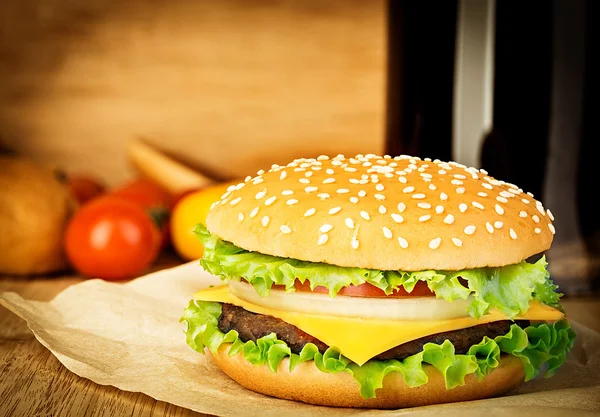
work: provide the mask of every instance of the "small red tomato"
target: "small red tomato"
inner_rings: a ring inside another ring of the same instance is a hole
[[[69,175],[66,180],[76,200],[81,204],[83,204],[105,192],[105,186],[96,179],[89,176],[81,175]]]
[[[161,187],[153,182],[143,178],[139,178],[128,183],[111,191],[111,195],[133,202],[143,208],[152,219],[159,229],[162,235],[161,244],[161,248],[166,247],[170,240],[168,223],[172,204],[172,198],[171,194]]]
[[[159,231],[145,211],[138,205],[129,201],[111,196],[104,196],[95,199],[81,208],[73,217],[67,227],[65,234],[65,247],[68,258],[75,269],[84,276],[109,280],[117,280],[133,278],[145,272],[156,259],[159,253],[161,236]]]

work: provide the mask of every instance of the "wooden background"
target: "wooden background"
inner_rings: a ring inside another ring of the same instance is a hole
[[[141,1],[120,2],[111,0],[0,0],[0,146],[70,170],[92,172],[114,185],[129,175],[125,154],[125,142],[139,135],[176,156],[222,178],[236,177],[293,157],[331,153],[383,152],[386,50],[385,1],[338,0],[258,1],[229,0],[214,2],[207,0]]]

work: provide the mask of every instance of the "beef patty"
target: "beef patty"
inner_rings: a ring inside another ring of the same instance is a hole
[[[307,343],[314,343],[322,354],[326,351],[328,345],[306,333],[294,326],[275,317],[253,313],[235,305],[223,303],[222,308],[222,313],[218,321],[218,328],[225,333],[231,330],[236,330],[241,340],[245,342],[250,340],[254,341],[271,333],[275,333],[279,339],[287,343],[293,353],[299,353]],[[513,322],[509,320],[504,320],[453,331],[439,333],[420,338],[397,346],[376,356],[375,359],[383,360],[388,359],[396,359],[400,360],[417,353],[421,351],[424,344],[429,343],[441,344],[447,339],[454,345],[456,354],[465,354],[472,345],[480,343],[485,335],[491,338],[506,334]],[[529,321],[516,321],[515,323],[521,327],[529,326]]]

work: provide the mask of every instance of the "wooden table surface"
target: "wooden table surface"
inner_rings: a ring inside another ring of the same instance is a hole
[[[22,320],[0,305],[0,417],[41,416],[65,417],[70,416],[130,416],[134,417],[149,416],[205,416],[186,409],[153,399],[145,394],[126,392],[110,386],[101,386],[70,372],[45,348],[35,338]],[[29,279],[6,277],[0,277],[0,292],[13,291],[28,299],[39,300],[49,300],[65,288],[83,280],[75,276],[59,276],[61,277]],[[600,298],[582,297],[562,300],[571,318],[600,332]]]

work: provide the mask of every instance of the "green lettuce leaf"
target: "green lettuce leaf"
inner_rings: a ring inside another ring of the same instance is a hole
[[[559,307],[559,299],[562,294],[556,292],[557,286],[550,280],[547,268],[547,263],[544,256],[533,265],[524,261],[518,264],[495,268],[482,268],[458,271],[436,271],[432,270],[412,272],[398,271],[385,271],[351,267],[342,267],[321,263],[317,263],[267,255],[242,249],[211,234],[201,223],[194,231],[204,244],[204,253],[200,263],[204,270],[224,280],[238,280],[242,277],[252,285],[260,296],[267,296],[273,284],[284,285],[287,291],[295,291],[294,284],[296,279],[302,283],[308,281],[312,289],[319,286],[327,287],[332,298],[344,287],[369,283],[389,294],[401,287],[408,292],[412,292],[416,284],[421,281],[426,282],[430,290],[434,292],[436,297],[451,302],[457,299],[467,299],[470,295],[472,299],[467,311],[470,315],[477,318],[487,313],[490,308],[496,308],[511,318],[526,312],[532,299],[554,307]],[[463,285],[461,280],[466,280],[467,286]]]
[[[299,354],[292,353],[290,347],[273,333],[253,341],[244,342],[239,339],[237,331],[221,332],[217,325],[221,310],[221,303],[197,301],[192,300],[185,309],[181,321],[185,323],[186,340],[189,346],[203,354],[206,347],[215,354],[222,344],[230,343],[229,356],[242,354],[246,360],[257,366],[265,365],[275,373],[284,358],[289,357],[289,368],[291,372],[302,362],[312,361],[321,372],[329,373],[348,372],[355,378],[360,387],[360,395],[365,398],[376,397],[376,390],[382,387],[385,375],[391,372],[399,372],[409,387],[417,387],[427,383],[428,379],[424,366],[430,365],[443,375],[447,390],[463,385],[466,375],[475,374],[480,381],[497,367],[502,353],[516,356],[523,362],[526,382],[541,374],[541,369],[547,364],[546,377],[552,376],[565,361],[567,354],[573,346],[575,335],[567,320],[531,325],[524,329],[513,323],[506,334],[493,339],[486,337],[479,343],[470,347],[466,354],[456,354],[453,344],[446,339],[442,344],[426,343],[421,352],[400,360],[371,360],[360,366],[346,358],[332,346],[322,354],[314,344],[306,344]]]

